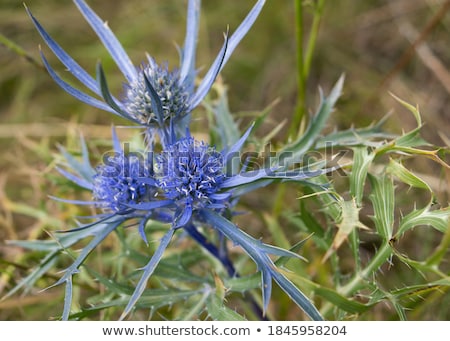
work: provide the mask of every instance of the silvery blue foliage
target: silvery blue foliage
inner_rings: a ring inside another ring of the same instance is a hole
[[[142,293],[149,278],[159,262],[172,237],[177,230],[184,229],[198,242],[226,265],[228,261],[221,257],[218,250],[210,247],[210,242],[203,236],[199,234],[197,227],[207,225],[244,249],[255,262],[262,275],[263,305],[266,310],[271,294],[271,283],[273,278],[312,319],[320,319],[320,315],[314,307],[298,289],[278,271],[268,255],[273,254],[278,256],[299,257],[295,253],[268,245],[248,235],[227,219],[237,198],[234,193],[241,193],[239,189],[265,180],[274,181],[302,181],[326,173],[329,169],[300,169],[286,173],[283,168],[275,167],[247,171],[243,166],[235,175],[227,172],[252,130],[252,125],[239,140],[232,146],[219,152],[203,141],[198,141],[189,135],[178,140],[172,131],[170,138],[171,143],[158,153],[150,153],[152,160],[147,160],[144,165],[139,158],[129,157],[123,151],[115,133],[113,135],[114,152],[107,159],[107,164],[99,164],[90,178],[82,179],[81,170],[87,166],[80,167],[69,162],[66,170],[60,170],[67,178],[88,189],[92,190],[94,201],[83,202],[64,200],[78,204],[91,204],[103,210],[96,222],[81,226],[72,231],[77,231],[92,228],[99,223],[114,227],[109,232],[113,231],[127,220],[139,220],[139,231],[144,241],[147,242],[145,228],[148,221],[153,220],[171,223],[171,227],[161,241],[157,250],[143,270],[143,274],[125,311],[123,317],[130,312]],[[71,267],[66,274],[74,274],[77,268]],[[68,161],[73,160],[66,154]]]

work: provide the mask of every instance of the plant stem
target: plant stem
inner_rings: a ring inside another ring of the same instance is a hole
[[[185,229],[193,239],[199,243],[203,247],[212,254],[215,258],[221,262],[230,277],[240,277],[239,273],[237,272],[227,254],[222,251],[213,244],[209,242],[205,236],[199,232],[195,226],[191,224],[185,225]],[[243,293],[245,298],[251,305],[253,311],[260,320],[268,320],[263,311],[257,302],[250,295],[249,297],[247,293]]]
[[[24,58],[26,60],[38,68],[42,70],[46,70],[45,69],[42,64],[24,49],[20,46],[11,40],[7,37],[0,33],[0,45],[3,45],[19,56]]]
[[[305,96],[306,94],[305,87],[304,62],[303,39],[303,9],[302,0],[294,0],[295,4],[295,15],[296,37],[297,57],[296,61],[297,67],[297,102],[294,116],[293,117],[289,131],[289,135],[291,138],[295,138],[304,115],[305,107]]]
[[[306,51],[303,46],[304,42],[303,37],[304,33],[303,24],[303,15],[304,17],[302,0],[295,0],[295,14],[296,34],[297,56],[297,102],[294,116],[290,127],[289,136],[294,139],[302,133],[306,122],[306,118],[305,114],[306,108],[306,85],[309,74],[318,34],[319,29],[324,7],[325,0],[319,0],[314,6],[314,11],[313,20],[308,40]]]
[[[217,247],[213,244],[202,234],[198,231],[194,225],[190,224],[185,226],[185,229],[193,239],[197,242],[214,256],[218,260],[219,260],[226,270],[230,277],[238,276],[233,264],[229,258],[221,253]]]
[[[318,33],[323,12],[324,5],[326,0],[319,0],[314,10],[314,15],[311,30],[308,41],[308,45],[305,54],[303,68],[303,74],[306,80],[309,74],[312,59],[316,44]]]

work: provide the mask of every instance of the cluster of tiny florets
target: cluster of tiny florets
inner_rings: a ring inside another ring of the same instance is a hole
[[[205,143],[197,141],[191,137],[181,139],[156,157],[156,172],[158,176],[158,183],[167,198],[177,201],[180,200],[190,204],[202,206],[207,206],[216,202],[215,193],[219,191],[225,176],[223,172],[224,165],[222,155]]]
[[[144,65],[139,72],[138,78],[133,82],[126,85],[125,96],[125,106],[128,114],[143,124],[149,124],[156,123],[157,119],[152,107],[151,98],[145,82],[144,73],[158,95],[162,105],[164,121],[170,118],[180,118],[188,115],[190,94],[180,81],[179,70],[169,71],[167,65],[161,66],[155,63]]]
[[[143,165],[138,159],[125,157],[122,155],[117,155],[108,159],[108,162],[100,165],[96,168],[96,173],[93,179],[93,196],[99,207],[105,210],[120,213],[131,209],[129,205],[137,204],[148,201],[153,198],[156,192],[154,188],[145,182],[141,181],[143,173]]]

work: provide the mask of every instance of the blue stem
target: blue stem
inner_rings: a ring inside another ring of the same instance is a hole
[[[200,233],[194,225],[189,224],[184,227],[191,237],[221,262],[230,277],[238,276],[233,264],[229,259],[227,254],[225,254],[207,239],[204,235]]]

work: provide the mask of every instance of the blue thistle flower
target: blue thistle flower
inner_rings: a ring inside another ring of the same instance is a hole
[[[100,39],[125,77],[126,83],[120,100],[111,94],[101,64],[97,65],[96,80],[91,76],[54,41],[27,8],[28,13],[37,29],[51,50],[75,77],[98,97],[92,96],[70,85],[55,72],[41,52],[44,64],[54,81],[71,95],[88,104],[120,116],[147,128],[157,130],[162,140],[162,151],[156,155],[156,163],[142,164],[141,160],[129,157],[122,149],[115,133],[113,132],[114,153],[106,162],[94,169],[90,164],[86,146],[82,141],[83,157],[82,163],[76,160],[62,148],[61,150],[72,170],[58,169],[62,174],[70,180],[91,191],[93,200],[85,201],[57,199],[66,202],[94,206],[101,209],[101,213],[93,217],[94,222],[80,225],[70,231],[76,236],[63,247],[70,247],[86,236],[93,237],[55,285],[66,283],[66,292],[63,319],[69,319],[72,291],[72,277],[88,256],[106,237],[124,223],[133,219],[143,240],[147,242],[145,228],[149,220],[156,220],[170,224],[153,255],[142,269],[142,274],[121,317],[122,320],[133,309],[176,232],[182,228],[224,264],[233,275],[234,269],[218,248],[213,246],[197,227],[209,228],[243,249],[255,263],[261,274],[261,286],[264,310],[267,309],[272,289],[272,279],[313,319],[322,319],[318,311],[305,295],[278,270],[269,255],[302,258],[295,253],[265,244],[247,234],[228,219],[232,208],[241,195],[276,181],[301,181],[327,173],[331,169],[303,167],[292,169],[288,163],[304,153],[313,143],[318,131],[311,123],[308,127],[305,135],[286,147],[293,149],[295,153],[287,153],[269,167],[249,170],[240,165],[240,151],[250,134],[252,125],[234,145],[219,152],[213,147],[190,136],[188,129],[186,136],[180,137],[181,128],[179,124],[203,99],[234,50],[253,24],[266,1],[259,0],[232,36],[225,36],[224,45],[198,87],[193,83],[196,75],[195,58],[199,18],[200,0],[189,0],[185,41],[181,53],[180,68],[170,71],[167,64],[159,65],[150,57],[139,67],[135,67],[114,34],[83,0],[73,0]],[[324,102],[317,117],[323,122],[331,110],[342,85],[341,80],[336,86],[329,100]],[[237,167],[235,161],[238,156],[239,160]]]
[[[199,105],[210,89],[218,74],[222,69],[236,47],[251,27],[262,9],[266,0],[259,0],[235,32],[229,38],[225,36],[225,43],[201,82],[195,90],[194,82],[196,74],[195,63],[196,48],[199,22],[200,0],[189,0],[188,4],[186,34],[184,45],[181,51],[181,62],[179,70],[169,71],[167,65],[158,66],[150,56],[148,62],[140,67],[135,67],[118,40],[110,29],[92,10],[83,0],[74,0],[75,4],[98,36],[125,77],[127,82],[124,87],[123,98],[119,100],[110,94],[101,65],[97,64],[97,80],[92,77],[59,45],[51,37],[27,8],[27,12],[43,39],[58,58],[75,77],[98,97],[94,97],[70,85],[55,72],[41,52],[44,64],[51,76],[59,86],[76,98],[90,105],[117,115],[143,126],[163,128],[163,124],[171,119],[175,125]],[[162,107],[161,112],[156,112],[155,97],[159,97]]]
[[[200,208],[204,207],[213,208],[224,208],[226,205],[226,201],[231,195],[231,193],[217,193],[221,190],[221,186],[225,179],[223,155],[207,144],[201,141],[197,141],[192,137],[188,136],[167,147],[168,148],[156,157],[156,169],[155,169],[158,185],[163,192],[166,198],[173,200],[176,204],[181,205],[182,209],[176,219],[183,218],[177,223],[184,226],[192,214],[193,208]]]
[[[91,205],[103,211],[94,218],[94,222],[80,226],[70,231],[76,231],[88,228],[106,221],[123,223],[128,220],[139,220],[139,232],[143,240],[147,243],[145,232],[145,226],[149,219],[159,220],[166,222],[170,219],[167,214],[157,211],[161,208],[172,205],[172,200],[161,200],[158,196],[159,189],[155,180],[153,179],[151,165],[145,164],[143,160],[132,155],[127,155],[121,146],[115,130],[112,130],[114,150],[106,154],[102,163],[95,168],[91,166],[87,149],[84,139],[82,139],[83,162],[78,161],[63,148],[59,148],[68,163],[66,168],[71,168],[70,172],[58,166],[58,171],[71,181],[92,192],[92,201],[70,200],[52,197],[56,200],[81,205]]]
[[[280,156],[279,162],[274,162],[272,167],[246,171],[244,167],[235,167],[234,159],[240,155],[240,151],[251,132],[253,124],[234,145],[220,152],[220,156],[208,145],[189,136],[177,140],[172,133],[168,140],[173,142],[165,146],[166,155],[162,154],[156,157],[157,163],[156,171],[157,183],[168,199],[173,201],[175,211],[172,226],[161,240],[157,250],[143,270],[142,275],[121,318],[129,314],[144,290],[147,282],[155,269],[176,230],[183,228],[210,252],[210,243],[201,237],[196,239],[196,226],[208,226],[240,247],[252,258],[261,274],[261,286],[264,310],[266,310],[271,296],[273,279],[286,294],[313,320],[322,320],[323,318],[310,300],[287,278],[278,270],[269,255],[302,258],[295,253],[263,243],[247,234],[225,217],[222,208],[232,205],[242,194],[267,185],[275,181],[296,181],[303,182],[308,179],[322,175],[334,169],[323,169],[324,164],[319,162],[316,169],[311,165],[294,169],[289,167],[313,142],[305,140],[311,137],[312,141],[317,132],[311,123],[304,136],[294,143],[292,151]],[[331,111],[342,90],[343,77],[336,84],[328,98],[323,98],[317,114],[312,120],[323,120]],[[216,257],[222,261],[220,254]]]
[[[109,158],[108,164],[100,164],[96,169],[96,173],[93,178],[93,198],[97,202],[96,206],[103,208],[107,212],[115,212],[122,214],[130,211],[130,205],[134,205],[154,200],[154,198],[157,192],[156,187],[141,181],[144,166],[140,160],[132,157],[129,157],[123,153],[116,153]]]

